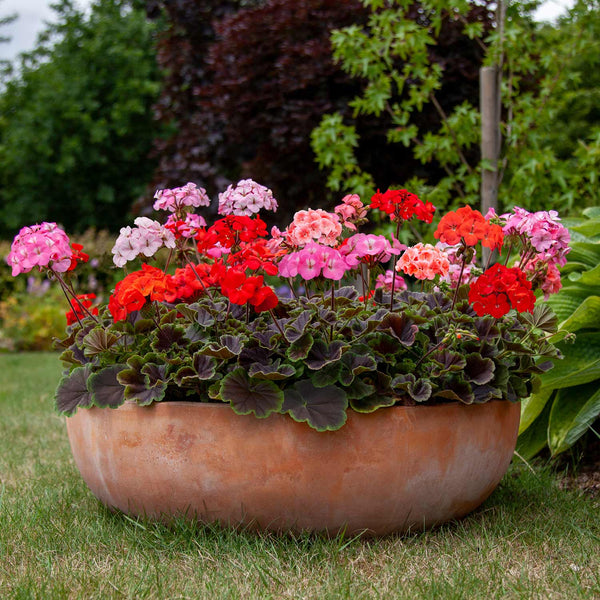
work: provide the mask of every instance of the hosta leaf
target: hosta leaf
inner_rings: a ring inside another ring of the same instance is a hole
[[[249,378],[244,368],[237,368],[223,378],[221,382],[219,396],[222,401],[229,402],[236,413],[244,415],[254,413],[256,417],[263,418],[281,409],[283,401],[283,393],[279,386],[272,381]]]
[[[56,406],[59,413],[69,416],[73,414],[79,406],[85,408],[93,405],[91,393],[86,385],[91,372],[90,364],[83,367],[77,367],[69,374],[63,377],[59,383],[55,394]]]
[[[590,290],[585,288],[579,288],[575,286],[569,286],[562,289],[560,293],[550,297],[548,303],[552,308],[557,316],[558,320],[561,322],[569,318],[589,295],[590,297]]]
[[[583,328],[600,328],[600,296],[593,295],[586,298],[575,310],[569,317],[560,323],[560,329],[564,329],[568,331],[573,332]]]
[[[556,455],[566,450],[576,442],[589,428],[600,415],[600,381],[594,381],[584,385],[566,388],[559,390],[552,405],[549,418],[548,435],[548,443],[552,454]]]
[[[519,435],[527,429],[528,429],[544,409],[554,392],[553,388],[541,388],[541,389],[529,396],[529,398],[524,399],[521,404],[521,417],[519,429]]]
[[[120,364],[115,364],[90,375],[89,380],[89,388],[91,392],[94,405],[103,408],[115,408],[123,404],[125,397],[124,398],[125,387],[119,383],[117,377],[120,372],[126,368],[126,365]]]
[[[346,411],[348,404],[345,392],[337,386],[329,386],[321,388],[315,387],[310,380],[302,380],[285,390],[285,398],[282,408],[282,412],[288,412],[294,420],[307,423],[313,428],[319,431],[336,430],[343,426],[347,418]]]
[[[548,423],[551,407],[551,403],[547,403],[541,413],[533,422],[518,438],[516,451],[526,460],[530,460],[547,445],[548,439],[547,435],[548,429]]]
[[[558,348],[564,355],[564,359],[555,361],[554,368],[541,376],[542,387],[559,388],[581,385],[600,378],[600,332],[579,333],[573,345],[564,342],[558,343]]]
[[[568,258],[570,263],[575,262],[579,262],[583,263],[589,267],[595,267],[600,264],[600,244],[588,242],[573,243]]]

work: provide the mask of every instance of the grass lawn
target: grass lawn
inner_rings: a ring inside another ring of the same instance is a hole
[[[104,509],[85,487],[72,460],[63,420],[54,413],[51,396],[60,376],[60,363],[53,354],[0,355],[0,598],[154,598],[158,599],[235,598],[310,598],[471,599],[484,598],[600,598],[600,507],[598,501],[558,488],[556,475],[538,466],[534,472],[516,462],[494,495],[477,511],[465,519],[422,534],[373,540],[339,538],[328,540],[313,536],[277,537],[179,523],[169,529],[159,525],[137,522]]]

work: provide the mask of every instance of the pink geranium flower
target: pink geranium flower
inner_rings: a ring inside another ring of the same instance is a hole
[[[48,268],[56,272],[66,272],[71,265],[71,258],[73,253],[68,236],[56,223],[43,222],[29,227],[22,228],[15,238],[11,246],[11,250],[7,257],[7,262],[12,268],[12,275],[15,276],[21,273],[27,273],[35,267],[39,269]]]
[[[314,210],[309,209],[297,212],[294,216],[293,222],[291,223],[286,232],[287,241],[291,245],[297,247],[301,247],[311,242],[315,242],[321,244],[329,246],[336,246],[342,231],[342,227],[338,215],[327,212],[321,209]]]
[[[181,187],[170,189],[163,189],[156,192],[154,197],[156,200],[153,206],[154,210],[167,210],[171,212],[180,212],[186,207],[210,206],[210,198],[208,197],[204,188],[198,187],[195,183],[189,182]]]
[[[218,214],[225,215],[251,216],[258,213],[262,209],[269,210],[275,212],[278,206],[271,190],[255,182],[252,179],[240,180],[235,187],[229,185],[226,191],[219,195],[219,201]]]

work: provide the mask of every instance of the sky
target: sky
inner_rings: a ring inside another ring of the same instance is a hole
[[[54,0],[0,0],[0,17],[15,13],[19,15],[18,19],[11,24],[0,28],[0,35],[13,38],[10,43],[0,43],[0,59],[12,60],[18,53],[33,49],[38,33],[43,29],[45,21],[52,20],[53,12],[49,6]],[[567,8],[572,6],[574,0],[546,0],[536,14],[538,20],[552,20],[562,13]],[[92,0],[76,0],[76,4],[80,6],[88,6]]]

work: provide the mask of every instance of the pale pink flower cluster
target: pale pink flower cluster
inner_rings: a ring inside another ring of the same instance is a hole
[[[515,207],[512,213],[503,214],[500,218],[504,223],[503,228],[504,234],[521,236],[529,241],[532,247],[538,254],[539,258],[545,262],[558,266],[563,266],[567,260],[566,256],[570,250],[569,246],[570,238],[569,231],[561,224],[557,212],[553,210],[547,211],[540,211],[533,213],[519,207]]]
[[[392,255],[399,255],[406,247],[395,240],[393,246],[385,236],[381,235],[360,233],[354,235],[347,239],[345,244],[340,248],[341,252],[346,256],[346,260],[349,265],[354,267],[363,262],[372,266],[379,262],[388,262]]]
[[[302,247],[311,242],[315,242],[329,246],[334,246],[338,244],[338,239],[342,232],[342,227],[338,215],[320,209],[299,210],[294,216],[293,222],[291,223],[286,232],[286,237],[289,244],[296,247]]]
[[[421,280],[425,279],[430,280],[434,279],[437,275],[444,276],[448,274],[450,265],[446,253],[429,244],[418,243],[414,246],[407,248],[396,264],[396,270],[402,271],[406,274]]]
[[[15,237],[6,260],[11,267],[13,276],[31,271],[35,267],[41,269],[47,267],[56,272],[66,272],[71,264],[71,257],[73,253],[69,239],[65,232],[54,223],[43,222],[29,227],[23,227]]]
[[[539,281],[539,287],[544,294],[544,299],[547,300],[551,294],[557,293],[562,287],[560,272],[555,264],[550,263],[546,263],[538,257],[535,257],[522,266],[522,269],[534,283],[537,277]]]
[[[226,191],[219,194],[219,202],[218,213],[225,216],[229,215],[246,216],[251,216],[258,213],[262,209],[276,212],[278,205],[271,190],[255,182],[252,179],[240,180],[235,187],[229,185]]]
[[[137,217],[134,222],[136,226],[134,229],[128,226],[121,228],[120,233],[112,250],[114,264],[119,267],[123,267],[127,262],[132,260],[141,254],[147,257],[153,256],[162,246],[169,248],[175,248],[175,237],[174,233],[158,222],[145,217]]]
[[[343,226],[353,231],[357,230],[356,225],[361,223],[366,219],[367,211],[358,194],[351,194],[342,198],[341,204],[335,207],[334,211],[339,217]]]
[[[156,199],[153,206],[154,210],[167,210],[171,212],[180,212],[185,207],[197,207],[210,205],[210,200],[204,188],[198,187],[195,183],[189,182],[181,187],[170,189],[163,189],[156,192],[154,198]]]
[[[398,274],[394,279],[394,273],[390,270],[386,270],[386,272],[377,276],[376,281],[375,288],[381,288],[390,293],[393,287],[395,291],[403,290],[407,289],[407,285],[403,278]]]
[[[312,242],[308,242],[301,250],[289,254],[283,257],[279,263],[279,275],[287,278],[299,275],[305,280],[310,280],[319,276],[333,280],[340,280],[349,268],[344,257],[339,250]]]
[[[475,263],[475,251],[473,254],[473,258],[471,262],[467,263],[462,267],[463,261],[463,257],[456,254],[462,244],[451,245],[441,242],[437,242],[435,247],[446,254],[449,261],[449,268],[448,273],[439,280],[447,283],[453,288],[457,287],[460,277],[460,283],[463,284],[469,283],[471,276],[471,271]],[[462,278],[461,275],[461,268],[462,270]]]
[[[168,217],[165,227],[174,233],[177,238],[191,238],[195,236],[200,229],[207,226],[205,219],[201,216],[194,213],[185,214],[185,220],[178,219],[177,215],[173,214]]]

